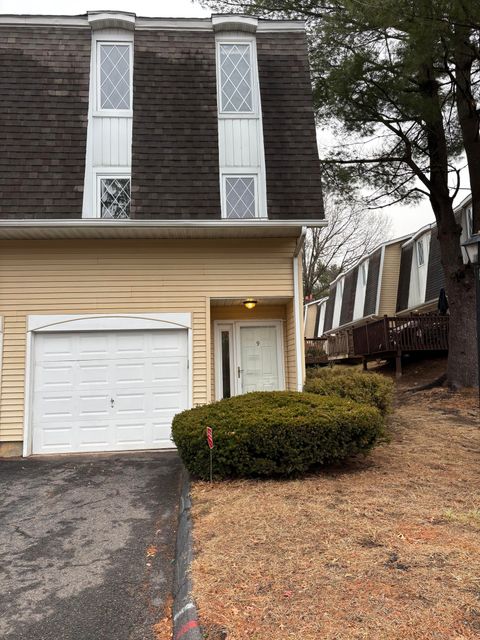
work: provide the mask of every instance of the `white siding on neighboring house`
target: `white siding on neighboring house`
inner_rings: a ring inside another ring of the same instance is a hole
[[[326,299],[320,302],[318,306],[318,311],[319,317],[318,328],[317,332],[316,337],[321,337],[323,334],[325,318],[326,304]]]
[[[425,298],[427,279],[431,232],[429,231],[414,239],[413,244],[413,251],[411,271],[409,296],[408,301],[408,308],[412,308],[425,302]]]
[[[117,177],[121,180],[129,179],[131,174],[133,81],[133,46],[134,36],[133,32],[125,29],[99,29],[92,32],[92,46],[90,76],[89,103],[85,178],[83,206],[83,218],[101,217],[100,200],[101,180]],[[124,68],[117,72],[108,88],[103,94],[101,90],[102,80],[100,67],[101,47],[116,44],[128,52],[129,67],[127,80],[131,90],[126,91],[126,82],[119,85],[118,81],[124,73]],[[109,95],[117,99],[116,104],[120,95],[117,91],[116,86],[119,92],[125,91],[125,99],[118,108],[107,108],[105,104],[111,107],[113,102],[105,102]]]
[[[463,243],[473,235],[473,212],[471,203],[461,211],[460,216],[460,223],[462,227],[460,242]],[[468,261],[468,257],[465,249],[462,247],[463,260],[466,265]]]
[[[369,260],[367,257],[358,267],[358,272],[355,296],[355,300],[353,314],[353,321],[363,317],[365,300],[366,288],[368,273]]]
[[[267,217],[265,165],[262,119],[255,34],[236,31],[222,31],[216,33],[219,154],[221,202],[223,217]],[[250,201],[252,197],[251,189],[254,193],[255,206],[245,208],[241,200]],[[242,206],[232,208],[231,198],[238,200]]]
[[[337,281],[333,316],[332,329],[334,329],[338,327],[340,323],[340,319],[343,296],[344,284],[344,279],[343,277]]]

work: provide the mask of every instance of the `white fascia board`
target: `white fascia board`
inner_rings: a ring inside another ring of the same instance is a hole
[[[419,229],[415,234],[410,236],[407,241],[403,243],[401,248],[404,249],[403,248],[408,246],[413,243],[428,232],[432,230],[437,227],[436,223],[431,223],[429,224],[424,226]]]
[[[136,21],[135,30],[190,30],[213,31],[211,20],[210,18],[159,18],[137,17]]]
[[[77,27],[75,28],[82,27],[89,28],[87,16],[64,16],[42,15],[13,15],[0,15],[0,25],[21,26],[26,26],[30,27],[35,26],[48,26]]]
[[[466,207],[471,204],[472,198],[471,192],[470,194],[463,199],[458,205],[454,207],[454,212],[455,214],[459,212]]]
[[[213,220],[112,220],[89,218],[82,219],[25,219],[0,221],[0,229],[7,229],[54,228],[120,228],[129,229],[156,228],[215,228],[219,229],[238,228],[256,228],[269,229],[292,227],[324,227],[328,223],[324,220],[315,221],[311,220],[272,220],[252,219],[247,221],[219,219]]]
[[[127,23],[132,22],[128,18],[133,16],[136,30],[192,30],[213,31],[212,18],[163,18],[135,17],[134,13],[126,12],[102,11],[100,12],[90,12],[84,15],[75,16],[55,15],[20,15],[8,14],[0,15],[0,24],[15,26],[47,26],[80,27],[90,28],[89,16],[104,14],[106,19],[112,20],[114,16],[121,16],[124,22],[127,17]],[[305,31],[305,22],[300,20],[272,20],[258,19],[257,33],[276,32]]]
[[[261,33],[268,32],[277,32],[300,31],[305,31],[306,27],[305,21],[301,20],[265,20],[259,19],[257,32]]]

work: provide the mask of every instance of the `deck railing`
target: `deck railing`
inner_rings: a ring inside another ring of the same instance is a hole
[[[344,330],[328,335],[328,356],[330,360],[335,359],[345,359],[353,356],[352,330]]]
[[[326,338],[313,338],[311,339],[305,339],[305,361],[307,365],[312,365],[326,363],[327,361],[327,354],[325,349],[326,345]]]
[[[384,353],[392,353],[422,351],[441,351],[448,350],[449,317],[431,314],[415,315],[403,317],[385,317],[381,319],[353,329],[353,348],[355,356],[365,356]]]

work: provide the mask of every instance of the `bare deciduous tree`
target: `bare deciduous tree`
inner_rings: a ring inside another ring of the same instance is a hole
[[[386,213],[368,210],[361,203],[336,196],[331,193],[325,193],[324,198],[326,216],[329,223],[327,227],[310,229],[307,238],[303,255],[304,293],[306,297],[318,298],[327,293],[329,284],[338,274],[347,270],[363,257],[369,254],[381,243],[391,238],[391,221]]]

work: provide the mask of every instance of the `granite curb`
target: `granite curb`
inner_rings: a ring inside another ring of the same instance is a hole
[[[180,499],[179,517],[177,533],[173,593],[173,640],[202,640],[203,635],[199,625],[197,609],[192,594],[192,583],[190,568],[193,557],[193,546],[191,513],[190,478],[185,470],[182,475],[182,489]]]

